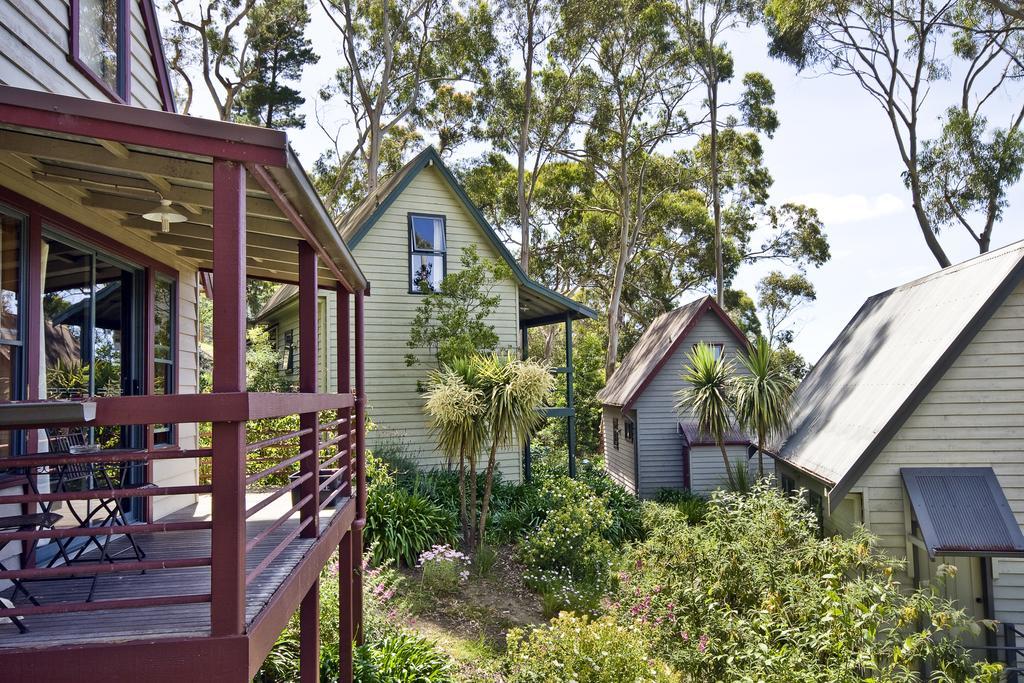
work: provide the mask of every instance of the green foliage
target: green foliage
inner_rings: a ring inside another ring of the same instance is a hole
[[[1019,123],[1008,128],[989,129],[987,118],[959,107],[952,107],[946,111],[940,137],[926,142],[921,158],[921,170],[926,206],[936,229],[959,225],[972,215],[983,215],[985,223],[999,221],[1008,202],[1007,191],[1019,181],[1024,170],[1024,132]]]
[[[384,636],[381,640],[357,647],[354,660],[354,680],[358,683],[448,683],[453,680],[448,664],[448,657],[439,651],[427,640],[403,631],[397,631]]]
[[[614,552],[612,544],[605,538],[612,526],[612,517],[603,503],[584,483],[565,478],[545,482],[542,488],[548,510],[546,517],[535,532],[527,536],[519,548],[519,557],[527,568],[524,578],[528,586],[543,594],[548,602],[548,611],[555,612],[567,608],[579,610],[584,608],[595,609],[597,601],[609,589]]]
[[[374,564],[393,563],[413,567],[421,553],[436,544],[453,542],[456,535],[456,519],[454,510],[446,510],[419,494],[397,486],[392,474],[384,464],[375,458],[367,457],[367,475],[370,483],[367,493],[367,521],[365,529],[365,540],[372,553]]]
[[[797,385],[768,339],[760,336],[739,358],[741,366],[748,372],[734,376],[732,389],[735,414],[739,424],[746,432],[756,436],[758,452],[758,470],[760,478],[764,476],[763,451],[770,439],[781,437],[789,425],[792,397]]]
[[[258,392],[273,392],[286,390],[285,383],[279,372],[280,363],[278,354],[272,345],[268,330],[265,326],[257,325],[248,328],[246,332],[247,347],[246,352],[246,375],[247,391]]]
[[[819,538],[815,516],[802,502],[763,482],[749,495],[716,493],[703,524],[696,526],[666,518],[630,556],[630,572],[619,575],[622,616],[643,624],[655,654],[694,680],[774,680],[843,683],[865,680],[916,681],[918,663],[928,659],[938,680],[996,681],[995,666],[974,663],[956,638],[959,633],[976,633],[979,627],[947,601],[926,590],[909,592],[895,580],[899,566],[874,547],[874,540],[862,530],[850,538]]]
[[[460,260],[461,268],[445,275],[437,291],[426,289],[411,326],[407,346],[414,351],[406,355],[406,365],[411,366],[424,361],[420,353],[426,349],[439,366],[448,365],[476,354],[495,350],[500,340],[490,319],[502,300],[494,288],[511,277],[511,273],[504,261],[481,258],[474,244],[463,248]]]
[[[459,508],[464,548],[470,550],[486,540],[486,528],[496,473],[496,457],[499,446],[525,442],[544,421],[539,409],[553,387],[551,373],[546,366],[531,360],[519,360],[511,353],[474,356],[460,360],[430,374],[425,408],[431,429],[450,462],[459,466]],[[477,458],[485,445],[490,447],[484,475],[484,489],[477,509]]]
[[[566,680],[581,683],[668,683],[677,679],[664,664],[652,660],[641,630],[635,626],[621,624],[609,616],[592,619],[585,615],[563,614],[549,624],[530,631],[516,630],[509,634],[506,668],[509,683],[559,683]]]
[[[689,353],[682,377],[685,385],[677,394],[676,410],[681,414],[690,412],[695,416],[699,430],[713,438],[720,448],[729,485],[734,485],[732,466],[723,443],[725,437],[732,425],[731,384],[734,371],[734,363],[723,356],[717,358],[713,348],[701,341]]]

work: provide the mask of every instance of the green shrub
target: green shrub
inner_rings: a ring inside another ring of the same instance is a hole
[[[489,575],[498,561],[499,557],[499,553],[493,546],[487,545],[483,545],[478,548],[475,559],[475,572],[477,576],[484,577]]]
[[[714,494],[703,525],[693,527],[677,510],[662,516],[649,538],[629,556],[630,571],[619,575],[621,614],[643,625],[655,654],[693,680],[788,681],[843,683],[866,680],[889,681],[916,681],[918,664],[929,659],[938,680],[975,681],[994,680],[990,665],[974,664],[956,637],[980,628],[949,603],[926,591],[907,593],[894,577],[899,566],[874,548],[874,541],[862,530],[852,538],[818,538],[815,516],[805,505],[765,483],[757,483],[749,495],[721,492]]]
[[[593,494],[603,501],[611,516],[611,523],[604,536],[616,546],[620,547],[627,543],[642,540],[645,535],[641,511],[641,502],[634,494],[628,491],[610,477],[604,469],[584,468],[579,479],[590,489]]]
[[[633,626],[623,626],[608,616],[593,620],[564,613],[549,624],[531,631],[515,630],[509,634],[506,667],[508,683],[559,683],[566,680],[581,683],[665,683],[677,680],[665,665],[652,660],[639,629]]]
[[[605,537],[612,524],[612,517],[600,499],[583,483],[565,477],[544,483],[543,494],[549,506],[549,513],[536,531],[528,536],[520,545],[519,556],[527,568],[524,577],[526,584],[548,598],[553,595],[562,594],[581,595],[580,602],[590,604],[607,590],[610,583],[613,546]]]
[[[403,631],[396,631],[386,635],[379,640],[357,647],[354,654],[354,680],[358,683],[449,683],[452,679],[447,662],[448,658],[436,649],[429,641]]]
[[[368,493],[365,535],[366,542],[372,549],[372,557],[375,564],[393,563],[413,567],[421,553],[435,544],[454,543],[457,535],[456,515],[450,510],[445,510],[421,495],[399,488],[392,488]]]
[[[706,499],[696,494],[676,489],[660,489],[654,499],[665,507],[669,507],[679,512],[686,521],[691,524],[700,524],[706,516],[708,503]],[[649,524],[654,520],[649,520],[644,523]]]

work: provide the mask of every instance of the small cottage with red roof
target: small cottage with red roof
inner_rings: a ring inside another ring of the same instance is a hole
[[[748,339],[712,297],[706,296],[658,317],[624,359],[597,397],[602,403],[602,434],[607,470],[614,479],[641,497],[653,498],[663,489],[681,490],[705,495],[724,484],[727,476],[720,449],[709,436],[700,432],[692,415],[676,412],[677,393],[686,387],[682,375],[688,354],[697,343],[705,342],[735,362],[736,372],[745,371],[735,358],[748,346]],[[726,436],[726,447],[733,462],[756,467],[749,438],[737,430]],[[766,458],[765,465],[770,468],[770,459]]]

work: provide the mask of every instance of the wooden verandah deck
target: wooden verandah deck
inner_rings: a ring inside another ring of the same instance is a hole
[[[105,610],[31,615],[23,618],[28,633],[22,633],[5,618],[0,625],[0,659],[5,648],[48,648],[91,643],[111,643],[140,639],[206,637],[211,635],[210,606],[209,602],[112,610]],[[208,595],[211,591],[209,566],[138,571],[100,575],[96,585],[94,601],[136,598]],[[315,539],[299,537],[292,540],[287,547],[246,589],[246,628],[251,625],[278,589],[313,546]],[[211,530],[187,530],[152,534],[135,534],[134,539],[146,554],[146,560],[172,560],[211,554]],[[31,582],[25,585],[43,606],[81,602],[89,592],[91,575],[76,578]],[[296,512],[288,521],[268,534],[246,557],[246,572],[252,571],[300,522]],[[210,520],[208,499],[160,520],[169,522]],[[271,505],[260,518],[251,520],[246,526],[246,536],[249,541],[272,525],[279,516],[274,509],[283,505]],[[111,541],[111,554],[129,548],[127,540],[122,536]],[[353,499],[347,498],[336,507],[335,516],[343,515]],[[325,515],[320,519],[321,535],[327,530],[334,518]],[[98,551],[94,550],[82,556],[85,561],[96,558]],[[20,593],[15,602],[19,605],[30,604]],[[1,595],[10,598],[13,588]],[[255,501],[260,497],[249,495]]]

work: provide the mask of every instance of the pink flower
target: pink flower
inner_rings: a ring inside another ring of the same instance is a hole
[[[681,637],[683,641],[689,641],[689,635],[688,631],[684,630],[681,633]]]
[[[702,653],[706,651],[709,640],[708,636],[706,634],[702,634],[699,640],[698,646],[698,650]]]

